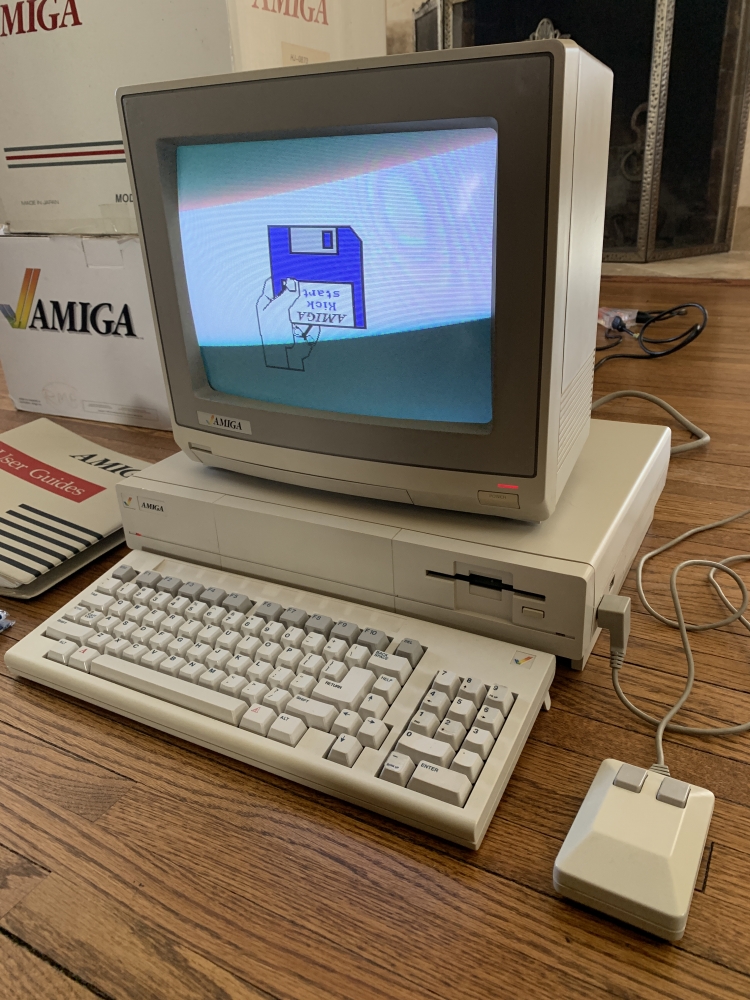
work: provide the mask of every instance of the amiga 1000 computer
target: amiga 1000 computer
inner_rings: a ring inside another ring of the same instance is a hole
[[[647,527],[668,462],[668,431],[590,421],[612,73],[569,41],[554,40],[127,88],[118,97],[176,441],[182,452],[125,484],[119,495],[131,553],[6,654],[11,672],[464,844],[478,847],[540,708],[547,704],[556,655],[582,667],[597,634],[600,600],[619,586]]]

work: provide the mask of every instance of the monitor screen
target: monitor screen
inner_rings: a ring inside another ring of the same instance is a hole
[[[208,382],[217,392],[273,404],[364,417],[488,426],[493,408],[492,334],[497,131],[487,127],[448,127],[316,137],[183,145],[177,147],[177,187],[181,244],[193,323]]]

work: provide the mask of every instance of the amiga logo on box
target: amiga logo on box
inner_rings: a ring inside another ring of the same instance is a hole
[[[78,12],[76,0],[16,0],[16,2],[0,3],[0,38],[15,35],[28,34],[40,31],[48,32],[67,27],[79,26],[83,23]]]
[[[8,304],[0,304],[0,311],[13,329],[20,330],[24,329],[68,332],[82,334],[95,334],[138,338],[134,330],[130,308],[127,303],[123,304],[118,313],[108,301],[96,304],[80,301],[49,300],[47,304],[39,297],[34,304],[41,268],[26,268],[15,310]]]
[[[309,23],[328,25],[326,0],[254,0],[251,8],[280,14],[284,16],[301,19]]]

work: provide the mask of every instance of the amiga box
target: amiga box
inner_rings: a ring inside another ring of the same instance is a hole
[[[10,0],[0,3],[0,218],[12,233],[127,234],[137,231],[115,99],[117,87],[288,65],[381,55],[386,51],[386,0],[101,0]]]
[[[171,424],[138,237],[0,236],[0,358],[11,398],[18,410],[157,428],[169,428]]]

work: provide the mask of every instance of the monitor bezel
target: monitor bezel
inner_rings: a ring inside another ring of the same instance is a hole
[[[546,288],[554,82],[553,57],[548,51],[524,54],[388,65],[355,69],[319,67],[316,72],[213,82],[122,95],[122,112],[168,386],[175,422],[184,427],[265,445],[342,458],[472,473],[500,474],[532,478],[537,474]],[[454,425],[426,426],[421,423],[301,410],[217,393],[208,383],[195,336],[182,257],[177,206],[176,147],[183,144],[290,137],[401,128],[448,127],[490,120],[497,123],[498,141],[493,338],[493,421],[489,428]],[[236,422],[237,430],[207,426],[198,414],[209,412]]]

